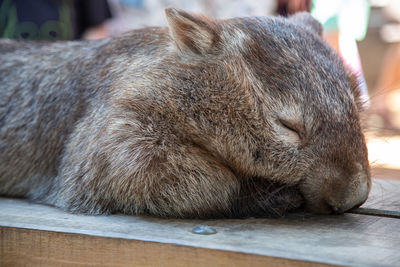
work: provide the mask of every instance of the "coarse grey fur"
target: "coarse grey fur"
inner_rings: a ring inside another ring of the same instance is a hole
[[[280,215],[300,206],[317,213],[343,212],[366,201],[371,184],[366,145],[360,124],[361,107],[356,79],[343,65],[337,54],[322,41],[320,24],[304,12],[289,18],[265,17],[216,20],[171,8],[166,10],[169,28],[149,28],[133,31],[119,37],[98,41],[40,43],[0,40],[0,195],[22,197],[63,208],[69,211],[96,214],[120,212],[128,214],[148,213],[168,217],[235,217]]]

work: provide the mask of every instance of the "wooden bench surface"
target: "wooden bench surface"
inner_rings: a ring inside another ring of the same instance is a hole
[[[280,219],[195,220],[160,219],[148,216],[126,216],[122,215],[100,216],[90,216],[71,214],[49,206],[34,204],[18,199],[0,198],[0,266],[41,265],[123,266],[128,265],[144,266],[262,266],[313,266],[334,265],[357,266],[400,266],[400,181],[374,180],[371,194],[367,202],[359,209],[343,215],[315,215],[300,213],[292,214]],[[218,233],[211,235],[198,235],[191,232],[197,225],[208,225],[216,229]]]

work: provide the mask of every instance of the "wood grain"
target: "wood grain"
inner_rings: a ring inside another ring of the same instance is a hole
[[[116,238],[108,238],[93,236],[61,233],[35,230],[1,227],[1,243],[0,266],[7,266],[122,266],[172,266],[176,267],[197,266],[298,266],[330,266],[330,265],[307,262],[233,252],[175,245]]]
[[[379,179],[373,179],[372,189],[370,193],[369,197],[366,203],[361,207],[365,208],[378,209],[400,212],[400,181],[383,180]]]

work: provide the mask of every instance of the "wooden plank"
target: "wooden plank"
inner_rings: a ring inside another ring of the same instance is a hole
[[[400,219],[352,214],[324,216],[318,216],[307,214],[293,214],[284,218],[277,219],[215,220],[185,220],[163,219],[146,216],[125,216],[121,215],[103,216],[89,216],[66,213],[58,209],[42,205],[33,204],[23,200],[0,198],[0,222],[1,234],[0,265],[24,265],[24,260],[35,260],[39,264],[50,262],[76,265],[75,257],[86,264],[103,262],[112,264],[111,260],[117,257],[123,259],[123,264],[133,262],[135,257],[143,257],[137,262],[144,263],[148,259],[150,263],[157,265],[157,260],[179,267],[179,262],[188,263],[191,258],[200,256],[206,259],[232,266],[237,261],[241,265],[252,264],[251,259],[263,264],[270,260],[289,260],[276,262],[277,266],[290,266],[299,262],[308,262],[352,266],[396,266],[400,261]],[[393,194],[384,192],[388,188],[399,188],[399,183],[380,181],[374,181],[372,196],[376,195],[377,199],[372,198],[367,204],[373,207],[393,208],[396,203],[395,198],[387,206],[383,198]],[[194,226],[208,224],[217,230],[217,234],[205,236],[191,233]],[[194,265],[200,266],[209,263],[198,260]],[[53,252],[54,245],[60,253]],[[219,262],[218,256],[227,260]],[[55,243],[51,240],[60,240]]]
[[[377,179],[373,179],[372,189],[368,199],[362,207],[365,208],[386,210],[400,212],[400,182],[398,181],[385,180]]]
[[[185,246],[116,238],[108,238],[93,236],[13,228],[1,227],[1,243],[0,266],[172,266],[176,267],[199,266],[261,266],[298,266],[303,267],[332,266],[329,265],[299,261],[241,253],[237,253],[229,251],[215,250]]]

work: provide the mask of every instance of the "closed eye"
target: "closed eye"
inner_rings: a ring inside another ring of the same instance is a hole
[[[298,135],[299,138],[301,139],[303,135],[303,131],[300,129],[302,128],[300,124],[286,120],[286,119],[279,118],[278,120],[281,125],[288,130]]]

